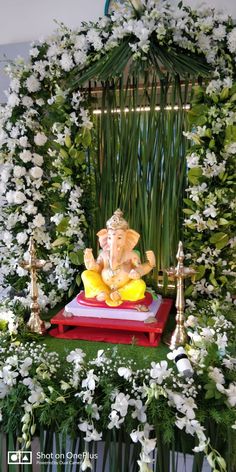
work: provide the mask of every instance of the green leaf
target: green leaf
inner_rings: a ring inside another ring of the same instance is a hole
[[[236,101],[236,93],[235,93],[231,96],[230,101],[233,102],[231,101]]]
[[[192,215],[194,212],[195,211],[190,209],[186,208],[188,209],[183,209],[183,213],[188,215]]]
[[[215,276],[214,272],[211,272],[209,276],[209,279],[212,285],[217,288],[218,286],[218,284],[215,278]]]
[[[224,226],[222,225],[226,226],[229,226],[230,222],[224,218],[220,218],[218,221],[218,224]]]
[[[191,168],[188,173],[188,180],[193,184],[197,184],[199,181],[199,179],[202,175],[202,169],[199,167],[193,167],[195,168]]]
[[[223,241],[227,240],[228,236],[226,233],[220,232],[218,232],[214,234],[210,237],[210,242],[214,244]]]
[[[66,135],[65,138],[65,144],[67,148],[70,148],[72,144],[71,139],[69,135]]]
[[[76,277],[76,283],[79,287],[81,284],[81,277],[79,273]]]
[[[194,286],[192,284],[190,285],[189,285],[185,291],[185,296],[187,297],[191,295],[192,295],[193,290]]]
[[[85,156],[86,156],[85,152],[81,150],[82,151],[77,151],[76,158],[78,160],[79,164],[82,164],[85,160]]]
[[[70,157],[75,158],[77,154],[77,150],[75,149],[74,145],[70,147],[69,152]]]
[[[203,277],[205,273],[206,269],[205,265],[198,265],[196,269],[197,271],[197,273],[193,276],[195,280],[196,281],[197,281],[203,278]]]
[[[210,399],[215,397],[215,391],[213,389],[209,389],[209,391],[208,389],[205,395],[205,399]]]
[[[68,217],[64,217],[56,227],[56,230],[59,232],[65,232],[68,228],[68,226],[70,218]]]
[[[66,175],[72,175],[73,173],[72,169],[71,169],[67,167],[64,167],[63,165],[63,170]]]
[[[188,116],[190,118],[190,122],[196,124],[197,124],[197,120],[205,118],[204,124],[207,120],[206,117],[204,117],[208,112],[208,105],[204,104],[197,104],[189,111]]]
[[[220,99],[222,100],[226,100],[228,98],[229,94],[229,89],[230,88],[226,87],[221,91],[220,95]]]
[[[53,184],[52,182],[52,187],[56,188],[60,188],[61,186],[62,185],[58,182],[54,182]]]
[[[68,155],[67,151],[63,148],[60,149],[60,154],[63,158],[67,158],[68,156]]]
[[[85,132],[83,134],[83,138],[82,143],[85,147],[89,147],[91,145],[92,139],[91,132],[89,130],[85,130]]]
[[[69,253],[69,257],[71,261],[74,265],[79,265],[83,264],[83,260],[84,258],[83,254],[83,250],[80,250],[76,252],[71,252]]]
[[[67,244],[68,240],[68,238],[63,236],[60,237],[53,241],[53,243],[51,245],[53,248],[61,246]]]

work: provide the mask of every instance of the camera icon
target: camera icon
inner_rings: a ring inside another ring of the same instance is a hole
[[[32,452],[30,451],[8,451],[8,463],[9,465],[16,464],[16,465],[21,464],[32,464]]]

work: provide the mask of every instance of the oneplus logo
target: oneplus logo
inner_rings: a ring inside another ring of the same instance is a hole
[[[8,463],[9,465],[16,464],[32,464],[32,452],[30,451],[8,451]]]

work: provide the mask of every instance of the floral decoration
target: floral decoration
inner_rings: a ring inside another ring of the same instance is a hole
[[[0,323],[2,330],[0,356],[0,395],[3,431],[15,430],[25,447],[30,447],[31,440],[40,425],[54,427],[69,433],[74,430],[83,432],[86,443],[101,440],[104,428],[115,431],[125,427],[133,441],[141,444],[139,466],[142,471],[152,470],[153,453],[156,445],[154,425],[160,424],[167,442],[173,437],[173,425],[198,439],[194,452],[203,451],[214,471],[226,471],[225,461],[212,447],[205,425],[209,417],[222,427],[222,435],[229,428],[233,431],[236,427],[235,408],[236,401],[235,361],[233,357],[232,290],[235,267],[232,255],[235,244],[233,213],[235,209],[233,186],[235,179],[233,161],[236,151],[235,120],[235,86],[236,30],[231,19],[210,9],[193,10],[180,3],[177,8],[163,1],[145,0],[122,7],[119,11],[94,23],[84,24],[75,32],[62,25],[58,32],[46,41],[32,46],[28,65],[18,61],[7,69],[11,78],[7,104],[0,112],[0,128],[1,260],[1,287],[15,287],[15,299],[28,304],[27,296],[21,297],[20,291],[27,288],[28,278],[17,262],[27,256],[27,244],[33,230],[40,255],[49,261],[40,281],[40,306],[54,306],[72,286],[82,260],[91,190],[87,167],[87,150],[92,141],[92,119],[86,97],[78,87],[79,79],[100,61],[106,70],[108,60],[115,50],[121,59],[124,44],[135,64],[144,65],[153,57],[153,48],[158,47],[159,56],[165,50],[178,70],[182,61],[191,62],[191,58],[203,58],[212,70],[212,80],[197,88],[190,117],[194,127],[187,135],[194,144],[187,158],[189,172],[184,225],[188,252],[198,271],[195,283],[187,289],[189,295],[198,296],[197,304],[189,300],[187,325],[190,341],[186,348],[195,374],[192,379],[183,378],[167,360],[152,364],[148,369],[137,370],[133,363],[99,350],[97,358],[86,362],[83,351],[77,349],[68,354],[63,372],[57,355],[33,343],[23,343],[20,332],[21,316],[17,317],[15,304],[1,308]],[[14,403],[16,415],[9,414]],[[22,433],[17,427],[22,422]],[[214,300],[216,296],[224,301]]]
[[[174,426],[196,438],[194,452],[204,452],[211,466],[213,464],[216,471],[226,471],[226,465],[223,458],[212,446],[206,424],[210,420],[219,425],[223,441],[228,428],[236,428],[236,387],[235,378],[236,362],[232,355],[234,339],[234,326],[226,317],[229,305],[221,306],[217,300],[213,303],[208,301],[202,304],[200,311],[189,302],[189,315],[186,325],[191,341],[186,347],[194,373],[193,377],[187,378],[180,374],[173,363],[168,360],[153,362],[148,368],[138,369],[135,362],[118,356],[116,350],[98,350],[96,358],[86,361],[86,355],[79,347],[68,353],[62,368],[57,352],[47,352],[46,347],[33,341],[22,343],[20,333],[3,333],[1,337],[0,360],[0,402],[3,430],[17,432],[23,447],[29,448],[34,435],[38,433],[40,425],[45,429],[49,427],[69,435],[83,433],[85,443],[104,439],[104,430],[123,430],[130,435],[132,442],[140,444],[141,450],[138,462],[140,470],[152,470],[156,445],[156,436],[158,427],[167,445],[173,440]],[[9,415],[13,402],[15,406],[15,415]],[[210,323],[206,324],[206,319],[211,311]],[[173,354],[169,353],[167,357],[173,361]]]

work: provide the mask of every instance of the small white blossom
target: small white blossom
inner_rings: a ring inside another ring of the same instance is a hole
[[[45,134],[41,132],[41,133],[38,132],[34,137],[34,141],[37,146],[44,146],[47,141],[47,138]]]

